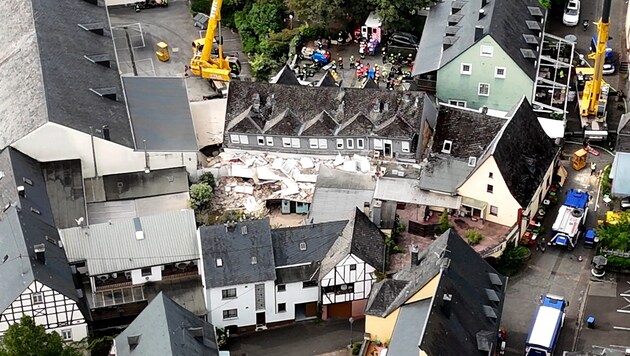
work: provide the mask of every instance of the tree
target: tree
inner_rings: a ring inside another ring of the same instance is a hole
[[[266,54],[262,53],[258,53],[250,57],[250,65],[252,72],[252,76],[258,80],[267,82],[275,66],[273,59]]]
[[[288,7],[294,11],[298,19],[302,20],[310,24],[322,25],[326,25],[330,24],[331,20],[337,17],[342,11],[340,6],[343,0],[288,0]]]
[[[450,223],[448,219],[448,212],[446,211],[444,211],[441,215],[439,219],[439,233],[441,234],[445,232],[451,227]]]
[[[474,245],[478,244],[483,240],[484,236],[478,230],[470,229],[465,232],[465,236],[467,240],[470,245]]]
[[[212,193],[213,191],[210,185],[206,183],[200,183],[196,184],[193,184],[190,189],[190,201],[191,207],[195,210],[208,210],[211,206],[211,202],[213,195]]]
[[[261,39],[271,33],[277,32],[281,30],[283,26],[283,16],[284,8],[281,2],[268,2],[261,1],[254,3],[247,15],[247,21],[256,36]]]
[[[626,251],[630,249],[630,211],[625,211],[623,212],[618,212],[614,223],[608,223],[604,226],[596,230],[597,236],[599,237],[600,245],[615,250]]]
[[[206,172],[201,175],[198,177],[199,183],[205,183],[209,185],[213,190],[216,188],[216,184],[214,175],[210,172]]]
[[[65,345],[60,335],[55,332],[47,333],[44,327],[40,325],[36,325],[30,316],[24,315],[19,322],[11,325],[5,334],[3,339],[0,343],[0,356],[78,356],[82,354],[79,351],[70,345]]]
[[[434,1],[430,0],[374,0],[378,14],[388,29],[395,31],[400,31],[417,32],[418,25],[421,21],[421,17],[419,15],[421,9],[430,5]]]

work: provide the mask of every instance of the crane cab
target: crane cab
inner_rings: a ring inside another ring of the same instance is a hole
[[[230,67],[231,74],[238,75],[240,75],[241,71],[241,64],[238,58],[236,57],[227,57],[226,60],[227,60]]]

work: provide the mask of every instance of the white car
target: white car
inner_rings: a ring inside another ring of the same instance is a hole
[[[563,21],[564,25],[569,26],[577,26],[579,21],[580,7],[580,0],[569,0],[566,5],[563,17]]]

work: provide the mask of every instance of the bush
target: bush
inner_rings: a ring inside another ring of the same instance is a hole
[[[630,259],[622,257],[614,256],[611,256],[607,257],[608,262],[607,263],[607,267],[611,267],[613,268],[626,270],[630,270]]]
[[[324,27],[303,25],[298,28],[300,33],[304,39],[308,40],[311,39],[316,39],[326,37],[327,33],[327,31]]]
[[[199,183],[204,183],[209,185],[213,190],[216,188],[216,184],[215,179],[212,173],[210,172],[206,172],[199,176]]]
[[[475,245],[479,243],[483,240],[484,236],[477,230],[471,229],[466,231],[465,236],[467,240],[470,245]]]
[[[208,210],[211,206],[212,195],[213,190],[211,186],[205,183],[200,183],[194,184],[190,187],[190,203],[192,208],[197,211]]]
[[[438,230],[439,228],[439,233],[442,234],[448,230],[451,226],[449,221],[448,218],[448,211],[444,211],[441,215],[439,219],[439,225]]]
[[[386,236],[385,241],[385,245],[387,250],[387,254],[389,255],[399,253],[403,253],[404,251],[401,247],[397,245],[394,239],[390,236]]]
[[[352,355],[358,355],[360,351],[362,345],[363,344],[359,342],[355,342],[352,347]]]
[[[195,14],[200,12],[202,13],[209,14],[211,8],[212,0],[191,0],[191,11]]]
[[[510,245],[503,253],[503,254],[499,259],[499,263],[498,268],[499,272],[505,275],[510,276],[514,275],[519,271],[525,260],[526,256],[528,256],[530,252],[526,247],[522,246],[515,246]]]
[[[608,165],[603,169],[602,174],[601,184],[602,190],[602,194],[605,195],[610,195],[611,191],[612,182],[610,178],[609,178],[611,167],[612,166]]]
[[[269,77],[276,66],[276,62],[275,62],[266,54],[261,53],[257,53],[250,57],[250,64],[252,72],[252,76],[258,80],[264,81],[268,81]]]

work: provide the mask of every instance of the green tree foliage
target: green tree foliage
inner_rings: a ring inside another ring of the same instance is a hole
[[[438,229],[440,234],[442,234],[448,230],[451,226],[448,217],[448,212],[446,211],[444,211],[441,215],[439,219],[439,224]]]
[[[194,13],[202,12],[201,13],[209,14],[212,2],[212,0],[192,0],[191,3],[191,11]]]
[[[538,1],[542,7],[543,5],[543,7],[548,10],[551,9],[551,0],[538,0]]]
[[[258,53],[250,57],[250,64],[252,72],[253,77],[259,80],[268,81],[274,68],[276,67],[277,63],[268,55],[264,53]]]
[[[498,270],[503,274],[509,276],[516,274],[520,269],[524,262],[526,257],[531,253],[526,247],[522,246],[515,246],[509,245],[499,259],[499,263]]]
[[[70,345],[65,345],[60,335],[57,332],[47,333],[44,327],[40,325],[36,325],[31,317],[24,315],[19,322],[11,325],[5,334],[3,339],[0,343],[0,356],[78,356],[82,354],[79,351]]]
[[[211,205],[211,201],[213,196],[213,192],[212,188],[209,184],[205,183],[199,183],[197,184],[193,184],[190,188],[190,202],[191,206],[194,210],[201,211],[210,209]]]
[[[378,15],[383,19],[384,25],[389,31],[400,31],[417,32],[418,24],[421,23],[421,17],[418,15],[421,9],[431,4],[432,0],[373,0],[377,10]]]
[[[609,176],[610,175],[611,165],[607,165],[603,170],[602,173],[601,186],[603,195],[608,195],[611,193],[612,181]]]
[[[288,7],[294,11],[298,19],[302,20],[309,24],[322,25],[327,25],[342,12],[341,5],[343,0],[288,0]]]
[[[199,176],[199,182],[202,183],[208,184],[213,190],[216,188],[216,184],[214,175],[210,172],[206,172]]]
[[[480,243],[484,238],[484,236],[478,230],[470,229],[466,231],[465,236],[467,240],[470,245],[476,245]]]
[[[623,211],[625,212],[620,212],[615,224],[608,224],[596,230],[600,242],[600,246],[615,250],[628,251],[630,248],[630,211]]]
[[[261,39],[271,33],[277,32],[281,30],[283,26],[283,19],[284,7],[281,2],[267,1],[256,1],[247,15],[247,20],[251,28],[256,36]]]

